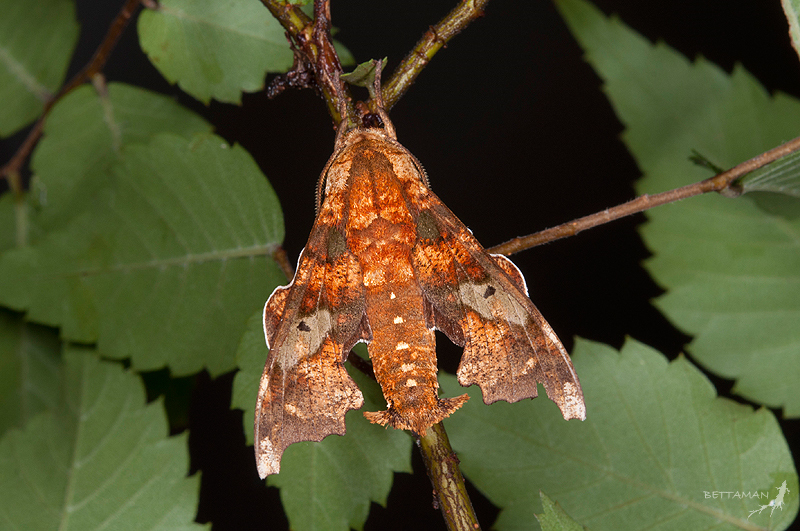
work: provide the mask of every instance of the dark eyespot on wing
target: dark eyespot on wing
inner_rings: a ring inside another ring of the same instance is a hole
[[[341,254],[347,250],[347,245],[346,240],[341,231],[335,227],[331,227],[328,234],[327,243],[327,253],[328,261],[331,262],[335,261]]]
[[[496,290],[493,286],[489,285],[486,289],[483,295],[483,299],[487,299],[495,294]]]
[[[417,223],[417,232],[420,239],[434,239],[439,238],[441,234],[433,214],[428,210],[421,210],[418,216]]]
[[[300,321],[300,322],[297,327],[298,330],[304,332],[310,332],[311,328],[307,325],[305,321]]]

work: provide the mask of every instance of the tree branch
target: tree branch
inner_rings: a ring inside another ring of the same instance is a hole
[[[641,212],[650,208],[710,192],[717,192],[728,197],[735,197],[744,192],[735,182],[745,175],[800,149],[800,136],[708,179],[672,190],[653,195],[644,195],[612,208],[590,215],[526,236],[516,238],[486,250],[495,254],[510,255],[546,243],[577,234],[581,231],[601,225],[629,215]]]
[[[382,89],[386,112],[388,112],[411,86],[417,77],[438,51],[450,40],[464,29],[477,18],[481,17],[488,0],[463,0],[438,23],[430,28],[423,36],[395,70]]]
[[[355,112],[346,86],[339,87],[336,72],[342,73],[341,65],[330,38],[330,0],[315,0],[315,15],[313,21],[296,6],[283,0],[260,0],[286,30],[289,38],[305,64],[314,72],[317,84],[325,99],[330,114],[338,125],[340,118],[340,105],[343,97],[347,103],[348,116],[353,116]],[[438,23],[430,28],[400,64],[382,89],[386,111],[390,109],[408,89],[436,53],[451,39],[483,14],[483,9],[489,0],[464,0]]]
[[[57,94],[45,102],[43,111],[26,138],[9,161],[0,170],[0,177],[8,179],[10,187],[18,197],[22,192],[22,185],[19,172],[24,162],[29,156],[42,134],[46,118],[54,105],[67,94],[90,79],[102,70],[123,32],[142,0],[126,0],[120,11],[110,26],[103,40],[94,53],[91,59],[70,81],[61,88]]]
[[[281,246],[275,250],[272,256],[284,274],[287,280],[287,282],[291,282],[294,276],[295,272],[294,268],[288,258],[286,250]]]
[[[349,92],[339,78],[342,69],[341,64],[330,35],[330,0],[314,0],[314,19],[312,20],[295,5],[281,0],[260,0],[281,24],[294,47],[296,55],[314,75],[315,81],[326,102],[329,113],[337,125],[342,119],[340,111],[342,102],[346,102],[348,116],[353,114]]]
[[[450,531],[480,530],[480,526],[466,490],[464,479],[459,468],[459,461],[451,446],[442,422],[430,427],[425,436],[418,439],[418,445],[422,454],[428,474],[433,486],[438,506]]]

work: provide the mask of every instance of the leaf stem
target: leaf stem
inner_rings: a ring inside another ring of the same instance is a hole
[[[294,268],[288,259],[288,255],[285,249],[280,245],[275,251],[272,256],[286,277],[287,282],[291,282],[293,278],[295,273]]]
[[[546,243],[577,234],[581,231],[601,225],[654,207],[710,192],[717,192],[724,196],[735,197],[742,194],[741,188],[736,185],[736,181],[745,175],[800,149],[800,136],[792,140],[733,167],[708,179],[678,188],[653,195],[645,194],[623,204],[529,235],[516,238],[488,249],[490,253],[509,255]]]
[[[428,429],[426,435],[418,439],[418,445],[422,454],[428,474],[433,486],[437,502],[447,525],[448,530],[455,531],[480,530],[480,526],[466,490],[464,479],[459,468],[459,460],[450,445],[443,423],[440,422]]]
[[[435,25],[431,26],[414,47],[398,66],[382,89],[385,108],[387,112],[402,96],[410,87],[421,72],[439,50],[450,40],[464,29],[472,22],[483,15],[483,11],[489,0],[461,0],[457,6]]]

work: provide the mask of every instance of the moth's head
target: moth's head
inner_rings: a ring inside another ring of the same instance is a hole
[[[417,160],[402,146],[396,141],[396,131],[383,106],[380,98],[375,99],[377,111],[373,113],[364,105],[355,105],[360,111],[359,125],[354,125],[347,113],[347,108],[343,102],[340,108],[342,118],[337,133],[334,152],[325,167],[318,180],[316,198],[316,213],[319,214],[323,197],[329,195],[334,189],[344,186],[346,172],[336,175],[340,178],[331,178],[330,172],[338,163],[350,164],[353,150],[358,149],[360,145],[364,143],[373,144],[373,149],[377,146],[378,151],[401,151],[415,161]],[[427,177],[418,162],[417,163],[427,185]]]
[[[360,101],[354,104],[353,113],[349,113],[343,99],[340,105],[340,114],[342,119],[338,127],[335,150],[347,145],[349,137],[356,131],[380,131],[384,134],[383,138],[396,142],[396,130],[383,105],[378,86],[377,85],[374,99],[369,103]]]
[[[373,140],[392,143],[396,143],[396,134],[393,126],[386,115],[384,120],[380,121],[372,120],[365,120],[362,125],[355,126],[342,122],[336,138],[334,153],[338,152],[363,140]],[[377,115],[368,113],[365,117]]]
[[[388,116],[385,112],[373,112],[366,108],[365,108],[361,116],[361,127],[365,129],[370,129],[374,128],[381,129],[386,129],[386,124],[388,121],[390,125],[389,129],[392,129]]]

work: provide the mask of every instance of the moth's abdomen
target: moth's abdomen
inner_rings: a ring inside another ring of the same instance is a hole
[[[427,429],[452,413],[466,401],[467,395],[451,399],[438,399],[438,387],[434,332],[427,329],[424,319],[422,293],[414,282],[401,288],[394,282],[391,287],[384,286],[367,289],[367,314],[373,330],[373,340],[368,347],[376,379],[380,384],[388,406],[386,411],[365,413],[366,418],[372,422],[412,431],[423,436]]]
[[[414,168],[410,160],[390,160],[381,152],[367,145],[354,150],[350,177],[349,216],[347,222],[347,246],[358,258],[363,274],[363,282],[366,289],[366,315],[373,335],[368,348],[376,378],[389,405],[386,411],[365,413],[366,418],[372,422],[412,431],[423,436],[427,429],[453,412],[467,400],[468,396],[439,400],[434,332],[426,326],[423,293],[416,279],[411,261],[411,251],[417,238],[417,230],[395,168]]]

